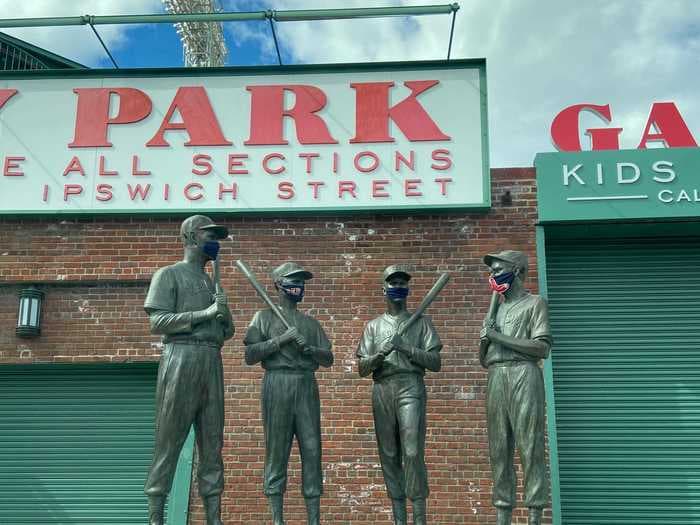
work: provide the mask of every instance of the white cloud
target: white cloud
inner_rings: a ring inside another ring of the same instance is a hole
[[[68,2],[53,0],[34,0],[18,2],[17,0],[0,0],[0,13],[15,18],[54,17],[65,16],[134,14],[149,14],[163,11],[159,0],[121,0],[117,2],[110,0],[72,0]],[[105,57],[105,53],[89,26],[65,26],[55,27],[1,29],[6,33],[65,57],[89,66],[97,66]],[[100,25],[95,27],[110,50],[117,49],[128,44],[128,32],[136,26],[130,25]]]
[[[549,135],[550,122],[561,109],[575,103],[611,104],[613,116],[612,125],[626,128],[620,138],[624,147],[637,147],[652,102],[675,100],[695,138],[700,141],[700,110],[695,92],[700,81],[700,3],[680,0],[638,1],[592,0],[588,2],[565,2],[558,0],[491,0],[487,2],[462,2],[458,14],[452,53],[453,58],[486,57],[488,74],[491,165],[499,167],[531,164],[537,151],[552,151]],[[419,16],[411,19],[372,19],[336,21],[281,23],[277,25],[281,46],[300,62],[340,62],[437,59],[446,58],[450,16]],[[373,4],[364,0],[313,3],[306,0],[275,1],[275,10],[341,7],[366,7]],[[395,5],[425,5],[423,1],[388,2]],[[590,125],[600,126],[600,121],[593,120]]]
[[[536,152],[553,150],[548,133],[552,119],[563,108],[576,103],[611,104],[614,126],[623,128],[621,145],[636,148],[653,101],[675,101],[696,139],[700,142],[700,102],[696,93],[700,80],[700,2],[687,0],[591,0],[587,2],[567,2],[559,0],[464,0],[457,15],[452,58],[487,57],[491,162],[495,167],[531,165]],[[282,54],[303,63],[444,59],[447,52],[451,15],[419,17],[283,23],[276,24]],[[158,12],[162,8],[157,0],[78,0],[70,2],[43,0],[23,1],[0,0],[0,11],[16,17]],[[105,56],[89,27],[15,30],[10,33],[87,65],[94,65]],[[427,4],[424,0],[268,0],[225,0],[226,10],[303,9]],[[246,24],[227,23],[226,32],[241,44],[253,42],[261,48],[260,62],[274,62],[276,55],[269,29],[264,23]],[[128,26],[98,27],[111,49],[128,43]],[[582,119],[582,127],[600,127],[600,120],[589,116]]]
[[[251,43],[259,47],[260,51],[259,63],[277,63],[277,56],[273,39],[267,22],[244,22],[224,25],[225,29],[231,36],[233,40],[233,44],[238,47],[247,43]],[[234,53],[234,63],[235,61],[235,50]]]

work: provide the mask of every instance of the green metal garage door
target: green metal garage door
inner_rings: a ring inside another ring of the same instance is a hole
[[[7,524],[144,524],[147,513],[143,485],[152,454],[156,364],[137,365],[53,365],[0,367],[0,522]]]
[[[552,360],[560,472],[562,525],[688,525],[700,523],[700,237],[611,240],[547,240],[547,285],[555,343]]]

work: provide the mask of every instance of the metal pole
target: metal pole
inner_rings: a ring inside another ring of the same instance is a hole
[[[274,22],[272,18],[269,18],[269,23],[273,38],[277,54],[278,60],[278,65],[282,65],[282,61],[280,51],[276,34],[274,26]]]
[[[449,14],[460,7],[456,4],[446,4],[444,5],[386,7],[366,8],[325,9],[313,10],[301,10],[273,11],[273,17],[277,22],[294,21],[330,20],[335,19],[366,18],[381,17],[404,16],[415,16]]]
[[[457,11],[456,8],[453,12],[449,41],[448,48],[447,58],[448,62],[450,60],[452,43],[453,41],[453,36],[455,25]]]
[[[54,17],[38,18],[4,19],[0,20],[0,28],[27,27],[63,26],[86,25],[109,25],[132,24],[162,23],[197,22],[234,21],[264,20],[267,12],[261,12],[224,13],[163,14],[125,15],[94,16],[88,15],[73,17]]]
[[[100,43],[110,59],[116,69],[120,69],[116,62],[103,40],[95,28],[91,23],[90,26],[92,30],[98,39]]]
[[[169,24],[187,22],[228,22],[273,19],[279,22],[287,21],[318,20],[402,16],[415,16],[448,14],[457,10],[460,6],[455,3],[443,5],[337,9],[237,12],[170,14],[119,15],[97,16],[89,15],[65,17],[19,18],[0,19],[0,28],[67,26],[165,23]]]

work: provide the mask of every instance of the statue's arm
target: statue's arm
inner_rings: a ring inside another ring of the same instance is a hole
[[[334,361],[334,356],[330,346],[327,347],[323,346],[320,347],[316,346],[311,346],[307,345],[305,348],[305,352],[308,354],[322,366],[324,367],[328,367],[332,365]]]
[[[378,352],[370,356],[370,349],[373,345],[373,333],[369,323],[365,328],[361,337],[356,354],[358,361],[358,372],[361,377],[366,377],[373,373],[373,371],[381,366],[385,358],[385,354],[382,352]]]
[[[279,350],[279,346],[274,338],[262,342],[250,344],[245,346],[245,361],[247,365],[253,365],[264,360],[265,359],[275,352]]]
[[[149,287],[144,305],[145,310],[149,316],[150,327],[153,334],[163,335],[192,332],[197,324],[213,319],[219,311],[216,302],[205,309],[198,311],[176,312],[178,286],[171,268],[165,267],[160,269],[154,274]]]
[[[422,317],[419,321],[422,325],[420,332],[412,337],[407,335],[401,336],[396,335],[392,341],[395,348],[403,353],[414,363],[430,371],[437,372],[441,369],[441,358],[440,351],[442,348],[442,344],[438,334],[431,320],[426,317]]]
[[[210,307],[204,310],[199,311],[176,313],[170,311],[157,309],[148,308],[151,333],[162,335],[192,332],[194,326],[202,322],[212,319],[216,314],[216,305],[211,305],[215,308]]]
[[[253,318],[249,326],[244,340],[245,350],[245,361],[247,365],[253,365],[262,361],[280,349],[279,338],[275,337],[271,338],[267,336],[264,327],[262,312],[257,312]]]
[[[149,310],[149,317],[151,333],[163,335],[170,334],[191,332],[193,328],[192,312],[176,313],[163,310]]]
[[[306,352],[311,354],[311,357],[320,365],[324,367],[328,367],[332,365],[334,360],[331,342],[329,341],[325,331],[318,321],[314,320],[315,330],[314,345],[307,345]]]
[[[308,318],[299,328],[302,332],[296,341],[297,345],[305,355],[310,357],[321,366],[328,367],[332,365],[334,361],[334,356],[332,352],[332,346],[325,332],[319,322],[312,318]]]
[[[505,335],[490,328],[487,332],[487,339],[522,354],[541,359],[547,359],[551,345],[549,340],[545,337],[540,337],[532,339],[520,338]]]
[[[486,368],[486,357],[488,349],[490,342],[487,337],[483,337],[480,339],[479,356],[480,363],[482,367]]]
[[[552,344],[551,327],[550,329],[547,303],[539,296],[537,302],[533,308],[532,314],[529,321],[530,329],[529,327],[530,338],[520,338],[506,335],[498,331],[493,327],[486,328],[486,339],[522,354],[539,359],[546,359],[549,355]]]
[[[384,354],[379,353],[369,357],[363,357],[359,358],[358,367],[358,372],[361,377],[366,377],[373,373],[375,370],[381,366],[384,360]]]
[[[410,360],[422,367],[433,372],[438,372],[441,368],[441,358],[439,349],[424,350],[416,347],[409,347],[407,353]]]
[[[235,333],[235,328],[232,315],[230,308],[226,304],[226,312],[222,321],[224,329],[224,339],[227,340],[231,338]]]

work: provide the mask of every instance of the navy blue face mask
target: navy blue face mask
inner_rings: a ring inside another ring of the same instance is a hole
[[[203,253],[213,260],[216,260],[220,249],[220,243],[214,240],[204,241],[202,248]]]
[[[409,293],[409,287],[387,287],[385,290],[385,294],[390,300],[395,301],[405,300]]]
[[[304,294],[305,289],[304,284],[288,284],[280,283],[279,286],[290,300],[296,303],[302,301]]]

